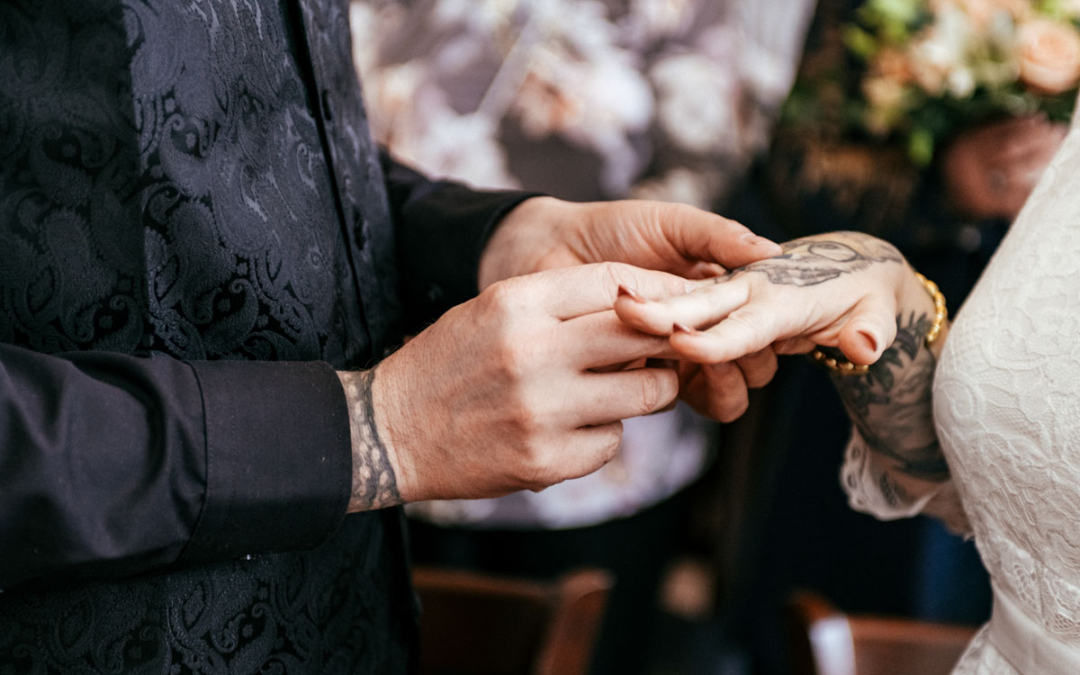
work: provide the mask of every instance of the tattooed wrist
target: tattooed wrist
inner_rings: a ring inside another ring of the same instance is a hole
[[[372,391],[377,369],[353,372],[339,371],[338,376],[344,388],[349,413],[352,448],[352,486],[348,512],[379,509],[403,503],[398,487],[396,473],[390,457],[390,452],[376,422]]]
[[[868,448],[893,459],[902,473],[926,480],[945,480],[948,476],[948,469],[933,426],[931,394],[937,358],[925,344],[926,335],[933,323],[933,318],[928,313],[912,312],[897,318],[897,338],[865,375],[851,376],[834,375],[833,380],[848,412]]]

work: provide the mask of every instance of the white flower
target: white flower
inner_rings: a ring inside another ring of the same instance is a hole
[[[437,0],[429,11],[433,27],[438,30],[456,31],[462,27],[486,35],[490,35],[509,23],[522,0]]]
[[[616,52],[612,57],[592,62],[576,60],[561,50],[544,50],[539,54],[511,109],[527,133],[537,139],[556,134],[576,145],[596,152],[603,162],[601,182],[607,194],[621,195],[627,190],[643,167],[644,161],[634,147],[630,137],[644,133],[653,119],[654,111],[652,91],[643,76]]]
[[[497,126],[491,119],[475,114],[459,115],[447,107],[430,110],[428,115],[404,133],[395,137],[390,149],[404,160],[432,175],[457,179],[482,188],[519,188],[519,183],[508,171],[505,150],[496,138]]]
[[[968,67],[956,68],[949,72],[946,79],[946,86],[947,90],[954,98],[961,99],[967,98],[974,92],[976,85],[975,73]]]
[[[950,4],[941,7],[935,17],[935,23],[924,31],[920,38],[911,48],[912,62],[915,79],[923,89],[932,95],[940,95],[950,86],[949,77],[953,70],[966,68],[966,60],[970,44],[974,37],[973,29],[967,14]]]
[[[670,38],[691,27],[696,13],[697,5],[693,0],[632,0],[628,14],[621,23],[621,28],[630,36],[630,40],[636,44],[643,45]]]
[[[727,71],[711,61],[695,54],[683,54],[663,58],[649,72],[657,92],[659,122],[664,131],[678,147],[700,155],[730,148],[738,144],[738,87]]]
[[[606,5],[598,0],[536,0],[530,4],[530,11],[535,12],[543,40],[550,45],[558,44],[582,61],[599,61],[609,59],[613,53],[624,51],[619,45],[616,27],[609,19]]]

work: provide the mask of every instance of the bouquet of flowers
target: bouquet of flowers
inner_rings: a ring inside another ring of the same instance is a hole
[[[929,165],[939,144],[960,131],[996,118],[1043,114],[1053,121],[1066,121],[1073,107],[1080,76],[1080,0],[867,0],[854,14],[855,20],[842,26],[840,36],[845,52],[839,61],[803,75],[785,109],[785,121],[794,128],[812,127],[821,137],[901,142],[912,162],[918,167]]]

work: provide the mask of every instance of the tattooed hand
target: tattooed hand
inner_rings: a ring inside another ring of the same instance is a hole
[[[911,293],[916,302],[929,300],[902,256],[891,244],[862,233],[840,232],[794,240],[782,245],[784,254],[739,268],[729,274],[699,283],[697,290],[662,302],[636,303],[625,297],[615,307],[621,319],[637,329],[657,335],[671,335],[672,346],[683,357],[703,364],[728,362],[774,345],[778,353],[807,352],[816,345],[838,347],[850,361],[861,364],[874,363],[894,339],[901,296]]]
[[[887,469],[882,475],[881,490],[894,500],[912,499],[949,475],[934,432],[930,396],[937,355],[924,345],[934,312],[934,303],[899,252],[888,243],[862,233],[840,232],[798,239],[783,245],[784,254],[734,270],[731,274],[701,284],[692,293],[658,302],[620,298],[615,307],[619,317],[630,325],[649,333],[671,336],[672,346],[682,357],[702,363],[727,362],[773,345],[779,353],[807,352],[818,345],[840,349],[853,363],[873,364],[866,375],[833,377],[858,432],[857,440],[886,459]],[[934,344],[937,350],[943,342],[947,326]]]

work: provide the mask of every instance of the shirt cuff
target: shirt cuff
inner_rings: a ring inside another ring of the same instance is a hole
[[[323,362],[251,362],[219,361],[192,364],[202,392],[206,430],[206,500],[191,540],[177,562],[182,566],[224,560],[250,553],[314,548],[326,540],[339,526],[346,512],[351,485],[351,440],[344,392],[334,370]]]

